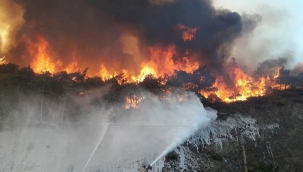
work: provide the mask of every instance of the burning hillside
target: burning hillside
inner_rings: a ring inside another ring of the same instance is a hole
[[[152,75],[156,78],[162,78],[161,84],[178,86],[199,93],[208,99],[229,102],[240,100],[245,100],[249,97],[262,96],[274,89],[283,89],[279,84],[280,72],[286,63],[278,63],[264,68],[263,72],[246,70],[240,65],[229,54],[234,41],[254,27],[254,18],[244,17],[235,12],[215,9],[210,1],[206,0],[134,0],[126,1],[114,0],[110,1],[82,0],[55,0],[46,2],[37,0],[0,0],[5,5],[0,7],[3,12],[0,18],[0,64],[13,63],[23,66],[29,66],[37,73],[43,73],[47,71],[53,74],[63,71],[70,73],[89,68],[86,74],[90,77],[98,76],[104,81],[123,74],[119,81],[120,84],[143,82],[147,76]],[[133,104],[131,99],[125,99]]]

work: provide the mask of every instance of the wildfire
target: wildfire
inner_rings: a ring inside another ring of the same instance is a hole
[[[113,74],[110,73],[107,69],[104,64],[101,64],[100,67],[100,77],[104,80],[106,80],[114,77],[115,73]]]
[[[57,72],[57,67],[62,65],[62,63],[60,61],[54,62],[50,55],[49,45],[47,41],[41,36],[39,36],[37,37],[37,41],[38,42],[34,43],[25,35],[23,35],[23,38],[25,42],[26,42],[28,47],[28,51],[31,57],[33,57],[33,61],[31,65],[34,71],[38,73],[44,72],[49,71],[47,72],[53,73]]]
[[[156,78],[157,76],[157,75],[156,71],[152,68],[146,65],[147,66],[144,66],[141,70],[140,75],[138,77],[134,77],[133,75],[132,79],[137,82],[142,81],[146,78],[146,76],[151,74],[155,76]]]
[[[196,33],[199,28],[193,28],[187,27],[181,24],[178,24],[177,27],[177,29],[181,31],[182,33],[182,39],[185,41],[192,41],[190,40],[194,39]]]
[[[104,80],[112,78],[122,73],[123,73],[123,80],[118,82],[122,84],[125,82],[136,82],[134,83],[142,82],[146,76],[151,74],[155,77],[163,77],[166,75],[170,76],[174,75],[174,72],[182,70],[190,74],[199,68],[199,63],[188,57],[189,53],[183,57],[176,60],[172,57],[177,56],[176,47],[172,45],[165,48],[157,46],[149,48],[150,56],[149,60],[143,61],[139,70],[136,74],[132,68],[128,69],[122,69],[108,68],[105,63],[100,63],[99,76]],[[280,89],[282,87],[275,82],[280,75],[280,68],[275,69],[274,74],[257,78],[257,79],[246,73],[237,65],[232,65],[228,67],[228,75],[231,81],[225,81],[227,79],[221,76],[216,76],[216,80],[212,87],[214,89],[208,90],[201,90],[200,94],[207,98],[219,99],[225,102],[242,101],[247,100],[248,97],[256,97],[265,95],[269,92],[268,88]],[[32,66],[35,72],[41,73],[39,72],[49,71],[51,74],[63,69],[69,73],[74,72],[79,68],[77,61],[74,61],[65,68],[60,60],[54,60],[48,42],[43,37],[39,36],[37,38],[37,42],[34,43],[25,37],[24,37],[28,44],[30,54],[33,58]],[[126,106],[125,104],[125,109],[134,108],[138,108],[139,104],[144,98],[133,95],[125,98]],[[198,83],[182,83],[183,87],[186,89],[198,88]],[[5,62],[4,58],[0,58],[0,64]],[[203,77],[199,80],[203,81]],[[132,41],[135,42],[132,37]],[[182,101],[182,97],[179,101]]]
[[[35,62],[34,60],[33,67],[34,71],[39,72],[46,71],[50,71],[48,72],[53,73],[56,71],[56,67],[54,63],[53,63],[51,58],[49,54],[48,47],[49,47],[47,42],[41,37],[38,37],[39,43],[37,48],[36,57]]]
[[[102,63],[100,66],[100,70],[99,74],[103,80],[109,79],[123,72],[123,77],[129,81],[127,82],[140,82],[144,80],[146,76],[151,74],[155,77],[163,77],[166,75],[173,75],[176,70],[181,70],[186,72],[191,73],[199,68],[199,63],[195,61],[191,61],[188,57],[184,57],[175,62],[173,58],[176,53],[175,46],[172,45],[166,48],[158,47],[149,47],[150,55],[150,60],[142,62],[140,69],[140,73],[136,74],[130,70],[126,69],[117,69],[111,70]]]
[[[151,68],[152,68],[157,72],[157,76],[164,76],[165,74],[169,75],[173,75],[175,70],[180,70],[184,71],[188,73],[192,73],[199,68],[199,63],[191,60],[187,57],[180,58],[179,60],[175,61],[173,59],[174,55],[177,55],[176,48],[174,45],[172,45],[168,47],[169,48],[163,50],[163,48],[157,47],[152,47],[150,48],[151,56],[151,60],[146,64]]]
[[[141,97],[134,94],[135,95],[127,96],[125,98],[125,104],[124,108],[127,109],[135,108],[139,108],[139,104],[143,101],[145,97]]]
[[[228,75],[232,80],[233,84],[229,85],[227,83],[222,76],[216,77],[216,81],[213,85],[214,90],[208,91],[201,90],[200,93],[207,98],[219,98],[223,101],[226,102],[243,101],[250,97],[257,97],[266,95],[270,90],[267,88],[272,88],[279,89],[278,84],[276,84],[276,80],[280,74],[280,68],[276,68],[274,74],[272,78],[268,75],[263,77],[257,78],[257,79],[245,73],[242,69],[237,66],[232,66],[234,67],[230,67]]]
[[[4,54],[12,48],[16,44],[15,37],[17,32],[23,24],[24,22],[23,15],[24,11],[21,6],[9,0],[0,0],[0,12],[1,10],[0,19],[0,53],[4,53]]]
[[[146,77],[146,76],[152,74],[155,78],[175,75],[175,71],[179,71],[181,70],[189,74],[191,74],[198,69],[200,65],[191,55],[190,50],[181,57],[177,54],[176,47],[172,45],[165,47],[158,46],[150,47],[148,57],[139,59],[142,55],[139,50],[138,43],[135,37],[127,36],[124,35],[121,39],[126,42],[130,41],[130,45],[125,43],[125,51],[132,54],[136,61],[140,64],[139,69],[136,69],[131,67],[119,68],[119,65],[108,65],[108,62],[101,62],[99,66],[99,71],[98,75],[104,80],[112,78],[120,74],[124,74],[122,80],[117,81],[121,84],[126,82],[131,83],[138,83],[143,81]],[[247,100],[248,97],[255,97],[262,96],[268,93],[270,88],[281,89],[281,85],[275,84],[280,75],[280,68],[275,69],[274,74],[257,78],[246,73],[237,65],[228,66],[228,75],[231,80],[227,81],[223,76],[215,76],[216,78],[215,82],[210,90],[201,90],[200,94],[207,98],[214,99],[219,99],[225,102],[242,101]],[[64,66],[61,61],[55,58],[50,46],[46,39],[41,36],[37,36],[35,43],[26,36],[22,36],[28,47],[28,51],[33,60],[31,65],[34,71],[38,73],[48,71],[52,73],[58,72],[64,70],[70,73],[79,70],[80,66],[77,60],[72,61],[70,64]],[[138,108],[140,103],[145,98],[134,95],[125,98],[125,109]],[[183,37],[184,41],[188,41],[194,38],[197,29],[192,29],[179,24],[177,27],[183,31]],[[199,88],[199,83],[190,83],[182,83],[183,88],[191,90]],[[4,57],[0,59],[0,64],[5,63]],[[182,102],[186,98],[181,96],[178,101]],[[206,76],[201,76],[200,81],[204,81]],[[71,59],[76,59],[73,54]],[[177,56],[180,58],[173,58]]]
[[[279,67],[275,68],[274,80],[275,79],[276,79],[280,76],[280,72],[281,68]]]
[[[6,62],[5,59],[5,55],[4,57],[0,58],[0,65],[3,64],[7,63]]]
[[[63,64],[61,60],[53,58],[55,53],[51,51],[51,48],[49,44],[46,39],[41,36],[37,36],[36,40],[38,41],[34,42],[31,40],[25,35],[23,35],[23,39],[26,43],[29,54],[33,60],[32,61],[31,65],[33,69],[36,73],[46,72],[47,71],[51,73],[57,73],[55,72],[65,71],[68,73],[76,72],[80,69],[79,65],[77,61],[73,61],[65,67],[63,67]],[[76,55],[72,55],[72,57],[74,56]]]
[[[75,61],[73,62],[69,65],[68,66],[65,70],[67,73],[71,73],[77,71],[79,68],[78,63],[79,62]]]
[[[181,70],[189,74],[193,74],[193,72],[199,68],[200,64],[191,57],[190,58],[190,53],[186,53],[183,57],[175,59],[173,58],[179,54],[177,54],[175,45],[165,47],[156,46],[154,47],[149,47],[149,58],[142,58],[147,60],[142,61],[139,69],[127,68],[122,69],[110,67],[105,63],[101,62],[98,75],[104,80],[112,78],[122,73],[123,77],[122,80],[117,81],[121,84],[126,82],[137,83],[142,82],[146,77],[146,76],[151,74],[155,77],[173,76],[175,72]],[[265,95],[271,90],[267,88],[281,89],[281,86],[275,82],[279,77],[281,68],[276,68],[273,74],[257,78],[244,72],[238,65],[230,65],[228,68],[228,75],[231,80],[227,80],[222,76],[215,76],[216,78],[215,82],[212,86],[212,89],[200,90],[200,94],[207,98],[214,99],[219,99],[225,102],[243,101],[250,97],[256,97]],[[48,71],[52,73],[58,72],[63,69],[69,73],[74,72],[79,69],[79,65],[76,60],[72,62],[64,68],[62,62],[54,59],[54,53],[50,51],[52,50],[46,39],[41,36],[37,36],[37,41],[34,43],[24,35],[24,39],[27,43],[29,54],[33,57],[32,66],[34,71],[38,73]],[[125,98],[125,109],[133,108],[137,108],[144,97],[140,97],[133,95]],[[141,55],[138,49],[136,39],[132,37],[131,38],[125,37],[124,40],[131,40],[133,45],[128,47],[127,48],[128,52],[136,52],[137,56]],[[199,83],[190,83],[182,83],[183,88],[191,90],[192,89],[197,89]],[[0,59],[0,64],[5,63],[4,57]],[[205,76],[201,76],[200,81],[204,82]],[[183,101],[184,97],[181,97],[179,101]],[[185,27],[179,26],[184,29],[189,29]],[[136,60],[140,62],[140,58]]]

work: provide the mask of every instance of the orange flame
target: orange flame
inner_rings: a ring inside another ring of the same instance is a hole
[[[13,1],[7,0],[0,0],[0,12],[1,10],[0,18],[0,56],[2,55],[1,54],[5,54],[11,49],[16,46],[16,42],[15,37],[16,37],[17,33],[24,23],[24,17],[23,19],[24,10],[22,6],[17,3]],[[1,58],[3,57],[0,57],[0,65],[1,63]]]
[[[125,104],[124,108],[127,109],[135,108],[135,109],[139,108],[140,103],[145,99],[145,97],[141,97],[134,94],[134,95],[129,96],[125,97]]]
[[[55,63],[54,61],[51,57],[50,55],[49,46],[48,42],[41,36],[37,36],[37,41],[38,42],[34,43],[25,35],[24,34],[23,38],[27,44],[30,56],[33,57],[32,67],[35,72],[39,73],[49,71],[47,72],[53,73],[57,72],[57,68],[62,66],[62,62],[58,60]]]
[[[173,44],[166,49],[161,48],[157,47],[151,47],[150,49],[151,55],[151,59],[148,63],[147,65],[154,69],[157,73],[158,76],[171,75],[173,74],[175,70],[180,70],[184,71],[188,73],[193,73],[193,71],[198,69],[200,64],[196,61],[191,61],[188,57],[184,57],[175,62],[173,59],[174,55],[177,55],[176,50],[176,48]]]
[[[79,69],[78,64],[78,62],[76,61],[74,61],[69,65],[68,66],[65,70],[67,73],[71,73],[77,71]]]
[[[7,63],[6,62],[5,57],[6,56],[0,58],[0,65],[3,64]]]
[[[181,31],[182,31],[182,39],[185,41],[190,41],[195,38],[195,35],[197,31],[200,28],[193,28],[187,27],[181,24],[178,24],[176,28]]]
[[[276,67],[278,68],[275,68],[274,79],[276,79],[280,76],[280,72],[281,68],[280,67]]]
[[[57,59],[54,58],[54,54],[51,50],[51,48],[48,43],[46,39],[45,39],[41,36],[37,36],[37,40],[38,41],[34,42],[31,40],[25,35],[23,35],[23,39],[26,43],[29,54],[33,60],[32,61],[31,65],[33,69],[36,73],[46,72],[47,71],[51,73],[54,73],[59,72],[64,70],[68,73],[77,72],[80,68],[77,61],[73,61],[64,68],[61,60]],[[76,55],[72,54],[72,58]]]
[[[131,41],[131,44],[125,44],[125,51],[134,56],[136,65],[128,67],[122,68],[118,65],[107,65],[108,61],[100,62],[98,75],[104,80],[112,78],[122,73],[123,73],[123,78],[119,83],[131,82],[135,83],[143,81],[147,75],[151,74],[155,77],[162,77],[174,75],[174,72],[182,70],[188,73],[192,73],[199,68],[200,63],[194,59],[189,51],[182,58],[177,54],[176,47],[172,45],[165,47],[157,46],[149,47],[148,57],[143,58],[138,46],[138,42],[135,37],[132,37],[127,35],[121,38],[123,42]],[[227,84],[228,82],[221,76],[216,76],[216,80],[212,87],[215,88],[210,91],[201,90],[199,93],[207,98],[217,98],[225,102],[241,101],[245,100],[249,97],[253,97],[262,96],[268,93],[273,89],[283,89],[276,82],[280,75],[280,68],[276,68],[273,74],[257,78],[244,72],[239,66],[235,65],[228,66],[228,77],[232,80],[232,84]],[[52,73],[58,72],[63,69],[69,73],[74,72],[79,68],[78,61],[75,60],[64,68],[62,62],[59,60],[55,60],[54,55],[48,42],[41,36],[37,36],[37,42],[34,43],[24,35],[24,39],[27,43],[29,54],[33,57],[32,66],[35,72],[43,72],[48,71]],[[125,98],[126,103],[125,107],[126,109],[138,107],[138,105],[144,98],[133,95]],[[178,25],[179,29],[186,33],[184,41],[186,41],[193,39],[198,28],[194,29],[189,28],[182,25]],[[199,87],[196,83],[183,83],[183,87],[186,89],[195,89]],[[0,63],[4,62],[4,58],[0,58]],[[205,78],[201,77],[200,79],[202,82]],[[179,101],[183,101],[183,97],[179,100]],[[180,58],[173,58],[177,56]],[[288,86],[284,86],[286,89]]]
[[[212,88],[217,88],[213,91],[207,91],[201,90],[200,93],[207,98],[219,98],[223,101],[226,102],[243,101],[250,97],[256,97],[263,96],[270,92],[270,88],[280,89],[279,85],[275,83],[280,74],[280,68],[276,68],[272,79],[269,75],[265,77],[255,78],[247,74],[241,69],[237,66],[234,66],[229,69],[229,76],[234,84],[234,87],[229,86],[222,76],[218,76]]]
[[[39,43],[38,47],[37,48],[37,53],[36,58],[33,64],[33,67],[34,71],[38,72],[45,71],[50,71],[48,72],[52,73],[56,71],[55,69],[56,69],[55,63],[53,63],[50,57],[48,50],[48,44],[42,37],[38,37]]]
[[[166,48],[158,47],[151,47],[149,48],[150,54],[150,60],[142,62],[140,69],[140,71],[137,75],[129,70],[125,69],[118,69],[111,73],[109,69],[103,63],[100,65],[100,69],[99,74],[100,75],[102,79],[109,79],[121,73],[123,73],[124,78],[128,80],[130,82],[139,82],[143,81],[146,76],[151,74],[156,77],[163,77],[166,75],[173,75],[175,70],[182,70],[188,73],[192,73],[195,70],[199,68],[199,63],[195,61],[191,61],[188,57],[184,57],[182,58],[178,61],[174,61],[173,57],[176,55],[176,51],[175,46],[172,45]]]
[[[188,73],[191,73],[195,70],[199,68],[199,63],[192,58],[189,58],[189,53],[185,54],[183,58],[173,59],[177,55],[176,48],[173,44],[165,48],[159,46],[149,47],[149,54],[145,55],[145,58],[135,57],[137,62],[139,64],[139,69],[135,69],[137,65],[133,67],[125,68],[119,68],[120,66],[111,65],[107,65],[108,62],[101,62],[99,66],[99,72],[96,74],[104,80],[112,78],[122,73],[124,78],[127,82],[139,82],[143,81],[146,76],[151,74],[155,77],[163,77],[167,75],[173,75],[176,70],[182,70]],[[80,66],[76,60],[67,65],[63,65],[62,61],[55,58],[55,55],[51,48],[46,39],[41,36],[37,36],[37,40],[35,43],[24,34],[23,39],[26,43],[29,54],[33,58],[31,65],[34,71],[38,73],[47,71],[51,73],[55,73],[64,70],[69,73],[79,70]],[[132,44],[125,47],[130,53],[135,52],[136,56],[141,56],[136,38],[128,36],[124,36],[122,40],[127,42],[131,40]],[[77,55],[72,53],[71,60]]]

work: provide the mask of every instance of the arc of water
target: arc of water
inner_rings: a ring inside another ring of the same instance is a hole
[[[164,149],[164,151],[149,165],[152,166],[158,161],[158,160],[164,156],[169,152],[171,151],[179,145],[182,144],[183,141],[189,138],[190,134],[195,132],[198,128],[198,125],[192,125],[194,126],[185,127],[187,128],[182,128],[180,129],[181,131],[175,133],[175,135],[172,140],[173,140],[171,144]]]
[[[154,161],[149,165],[152,166],[161,158],[166,155],[166,154],[177,146],[175,142],[174,142],[168,146]]]
[[[81,171],[82,172],[84,172],[87,166],[96,152],[102,141],[108,129],[108,121],[106,121],[105,128],[104,132],[102,132],[98,143],[96,145],[93,151],[90,156],[86,162],[86,163]]]

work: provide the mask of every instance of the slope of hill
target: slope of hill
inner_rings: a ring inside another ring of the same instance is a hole
[[[231,104],[202,102],[206,105],[218,110],[218,120],[225,120],[233,117],[235,113],[241,113],[243,116],[255,118],[259,131],[259,135],[255,141],[244,138],[244,143],[247,161],[248,171],[270,172],[274,171],[283,172],[299,172],[303,171],[303,148],[302,144],[303,140],[303,90],[288,90],[284,91],[278,91],[264,97],[252,98],[247,101],[241,102],[236,102]],[[198,166],[193,167],[189,164],[185,165],[188,171],[203,171],[216,172],[243,171],[243,157],[239,133],[233,132],[234,139],[225,139],[222,149],[215,144],[206,145],[199,145],[199,152],[197,152],[195,145],[182,145],[189,148],[191,154],[191,158],[197,161]],[[166,156],[166,160],[165,171],[180,171],[185,170],[180,168],[180,155],[177,149]]]

